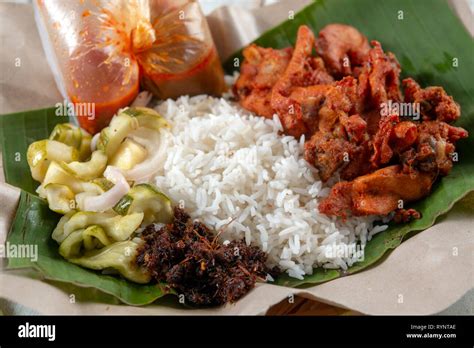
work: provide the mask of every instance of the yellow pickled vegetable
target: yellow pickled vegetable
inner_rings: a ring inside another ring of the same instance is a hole
[[[151,279],[150,274],[143,269],[136,266],[133,262],[136,256],[137,250],[141,243],[132,239],[131,241],[127,241],[115,243],[103,248],[103,249],[87,252],[81,257],[67,259],[71,262],[90,269],[101,270],[111,268],[116,270],[124,277],[134,282],[143,284],[148,283]]]
[[[111,121],[109,126],[105,128],[101,131],[97,145],[97,149],[104,151],[108,158],[114,155],[120,146],[122,142],[131,132],[139,127],[138,121],[136,118],[122,113],[118,115],[113,117]]]
[[[127,138],[122,143],[110,161],[110,165],[117,167],[123,170],[128,170],[132,168],[137,164],[142,162],[147,156],[147,150],[142,146],[136,142],[132,140]]]
[[[50,140],[42,140],[30,144],[27,153],[27,160],[34,179],[40,182],[42,182],[52,161],[59,161],[67,163],[78,160],[79,156],[78,151],[74,148],[61,142]]]
[[[80,162],[76,161],[66,164],[65,165],[75,177],[84,180],[91,180],[97,178],[102,175],[106,167],[107,163],[107,157],[103,151],[98,150],[93,152],[90,160],[86,162]]]

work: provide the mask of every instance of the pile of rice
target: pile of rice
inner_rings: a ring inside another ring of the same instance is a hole
[[[291,276],[300,279],[306,274],[311,274],[314,267],[346,269],[363,256],[355,246],[364,246],[371,236],[386,229],[387,225],[374,225],[375,217],[350,218],[345,221],[320,214],[317,209],[318,202],[329,193],[330,187],[319,180],[316,170],[303,159],[303,138],[298,140],[290,136],[281,135],[282,127],[278,117],[271,120],[253,116],[226,99],[198,96],[164,101],[155,108],[172,123],[171,135],[164,159],[153,181],[158,187],[191,215],[219,231],[222,241],[245,238],[247,243],[258,246],[269,255],[268,260],[270,266],[277,265]]]

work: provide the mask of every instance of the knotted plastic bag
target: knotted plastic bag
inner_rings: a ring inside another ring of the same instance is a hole
[[[119,108],[129,105],[139,92],[140,86],[150,91],[158,98],[175,98],[181,95],[211,94],[220,95],[225,87],[222,68],[205,18],[196,1],[182,0],[35,0],[35,14],[44,48],[60,91],[65,99],[72,104],[74,113],[80,125],[92,134],[105,127]]]

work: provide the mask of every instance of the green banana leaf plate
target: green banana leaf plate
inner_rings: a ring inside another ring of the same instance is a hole
[[[356,27],[369,38],[379,40],[385,49],[394,52],[402,65],[402,77],[413,76],[422,86],[441,85],[462,107],[462,116],[456,125],[464,127],[471,133],[470,137],[458,143],[458,160],[449,176],[442,178],[434,187],[431,195],[412,206],[422,213],[422,218],[404,225],[391,225],[389,229],[375,236],[366,246],[364,260],[354,265],[346,271],[315,269],[313,274],[299,280],[284,275],[275,280],[277,284],[290,287],[301,287],[310,286],[360,271],[378,262],[405,239],[433,225],[437,217],[445,213],[459,200],[474,189],[474,95],[474,41],[445,0],[327,0],[316,1],[285,22],[265,33],[255,41],[260,46],[280,48],[294,44],[298,27],[304,23],[317,32],[328,23],[345,23]],[[50,108],[0,116],[0,138],[6,182],[23,190],[16,216],[8,237],[9,244],[37,244],[39,253],[37,262],[18,258],[10,259],[8,265],[10,269],[30,267],[36,268],[46,279],[96,289],[109,294],[127,304],[136,305],[149,304],[172,292],[164,285],[138,285],[120,278],[91,271],[69,263],[59,255],[57,244],[49,237],[60,216],[48,210],[47,204],[35,195],[36,184],[31,177],[26,159],[26,151],[30,142],[47,137],[55,125],[67,121],[55,115],[55,108]],[[235,62],[241,60],[241,52],[237,52],[223,64],[228,74],[237,69]]]

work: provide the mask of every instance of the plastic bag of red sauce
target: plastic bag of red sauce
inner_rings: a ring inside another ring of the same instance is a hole
[[[55,76],[56,82],[64,98],[72,104],[75,115],[81,127],[93,134],[105,127],[117,110],[130,104],[139,92],[140,84],[159,98],[175,98],[181,95],[211,94],[220,95],[225,87],[222,68],[205,18],[196,2],[186,0],[35,0],[35,15],[45,51]]]

